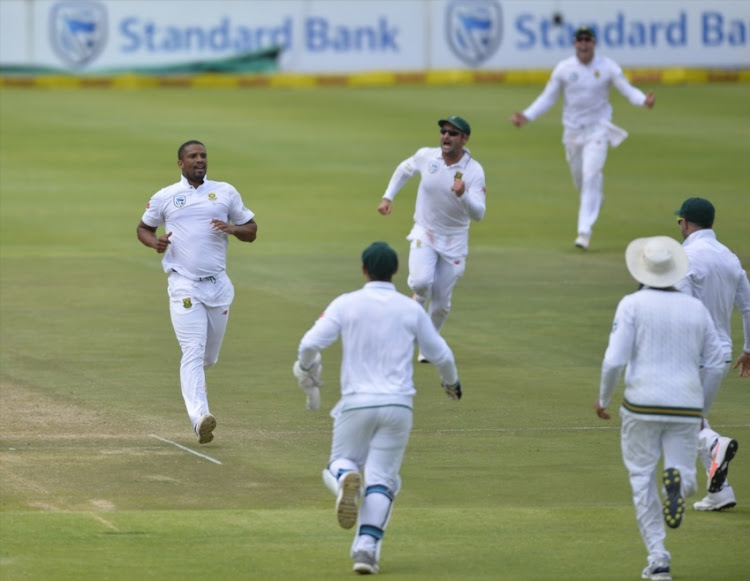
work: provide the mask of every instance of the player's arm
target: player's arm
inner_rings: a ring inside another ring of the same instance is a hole
[[[241,241],[251,243],[257,238],[257,223],[252,219],[244,224],[238,225],[228,223],[215,218],[211,220],[213,229],[234,236]]]
[[[172,235],[172,231],[161,236],[156,235],[157,228],[148,225],[141,220],[137,228],[137,236],[140,242],[146,246],[155,249],[159,253],[164,253],[170,243],[169,239]]]

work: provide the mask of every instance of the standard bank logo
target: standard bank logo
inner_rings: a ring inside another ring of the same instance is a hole
[[[475,66],[487,60],[497,51],[502,39],[502,15],[499,3],[494,0],[457,0],[450,3],[447,9],[446,20],[446,31],[448,43],[456,56],[468,65]]]
[[[80,1],[55,4],[51,9],[49,23],[50,42],[56,54],[69,66],[75,68],[82,68],[99,56],[105,47],[107,36],[107,12],[104,6],[95,2]]]

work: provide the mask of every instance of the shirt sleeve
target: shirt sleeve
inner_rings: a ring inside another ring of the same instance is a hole
[[[438,333],[429,317],[424,309],[420,308],[418,313],[417,324],[417,342],[421,353],[431,362],[435,365],[443,382],[450,385],[455,384],[458,380],[458,374],[453,353],[444,338]]]
[[[744,342],[743,351],[750,353],[750,283],[746,272],[742,270],[735,297],[735,305],[742,316]]]
[[[466,191],[461,197],[462,204],[464,204],[471,219],[478,222],[482,220],[486,212],[486,195],[485,176],[482,168],[477,163],[476,168],[477,170],[470,182],[466,184]]]
[[[415,155],[405,160],[398,165],[391,178],[384,194],[383,198],[387,199],[392,201],[400,190],[418,171],[417,155],[421,152],[418,151]]]
[[[558,66],[554,69],[550,78],[543,91],[531,105],[523,111],[524,116],[530,121],[537,119],[555,105],[563,86]]]
[[[142,221],[147,225],[151,227],[159,227],[165,223],[163,209],[163,205],[161,200],[161,196],[159,196],[160,191],[153,195],[150,200],[142,217]]]
[[[312,365],[315,358],[318,353],[332,344],[339,338],[341,331],[341,320],[339,316],[339,299],[335,299],[323,312],[312,327],[305,333],[300,342],[298,349],[298,359],[302,368],[308,368]]]
[[[235,188],[230,186],[230,191],[231,199],[229,211],[229,218],[232,223],[236,225],[242,225],[247,223],[254,218],[254,214],[252,211],[245,207],[241,196]]]
[[[612,69],[612,84],[632,105],[639,106],[643,106],[646,100],[646,96],[642,91],[631,85],[620,66],[610,60]]]
[[[599,405],[605,409],[611,401],[613,393],[618,384],[624,370],[631,357],[633,351],[635,338],[635,330],[633,314],[628,304],[626,296],[618,305],[609,339],[609,343],[603,359],[599,395]]]

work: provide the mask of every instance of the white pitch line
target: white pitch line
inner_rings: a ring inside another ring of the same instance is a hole
[[[154,438],[163,442],[176,446],[176,447],[195,455],[214,463],[222,466],[222,462],[216,459],[198,452],[175,442],[169,440],[153,434],[150,434],[150,437]]]

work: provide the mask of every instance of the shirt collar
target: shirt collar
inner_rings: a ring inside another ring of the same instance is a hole
[[[181,173],[180,180],[181,185],[187,188],[193,188],[192,184],[190,184],[186,177],[182,174]],[[206,184],[208,180],[207,176],[204,176],[203,184],[200,185],[204,185]],[[199,188],[195,188],[193,189],[197,189]]]
[[[455,163],[448,166],[442,155],[440,148],[438,148],[438,152],[437,156],[442,162],[446,164],[446,167],[458,167],[465,168],[468,164],[471,158],[471,154],[469,148],[464,148],[464,155]]]
[[[365,288],[371,288],[386,289],[395,290],[395,286],[394,283],[385,281],[370,281],[365,284]]]
[[[712,240],[716,240],[716,235],[714,230],[710,228],[702,228],[704,229],[697,230],[693,232],[684,240],[683,245],[684,246],[688,245],[698,240],[707,239]]]

